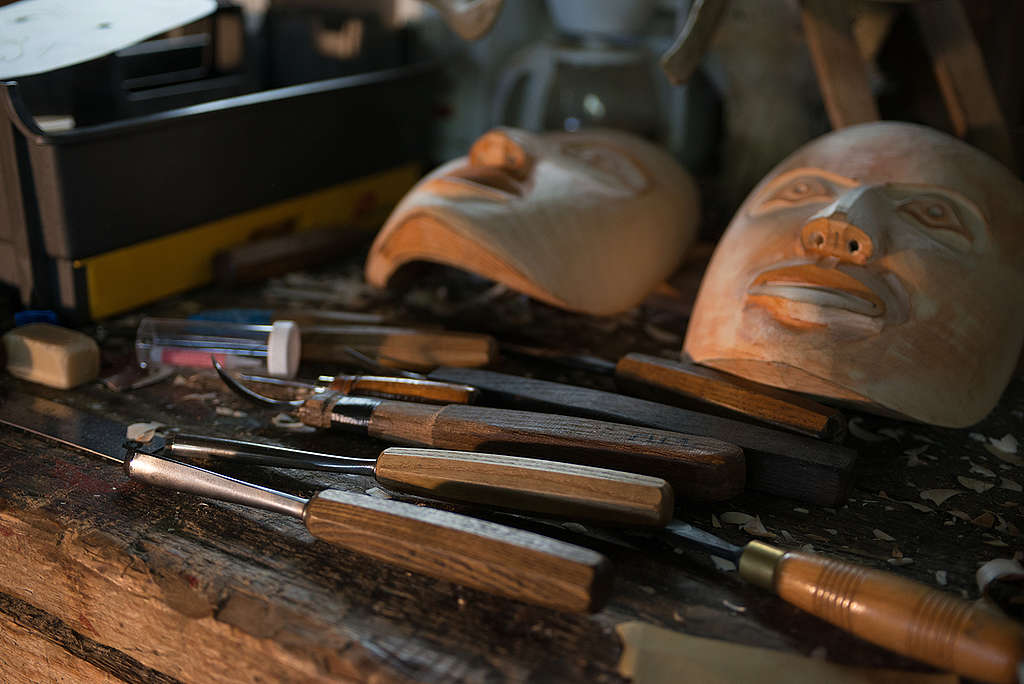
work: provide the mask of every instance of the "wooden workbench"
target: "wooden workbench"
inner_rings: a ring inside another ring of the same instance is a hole
[[[615,564],[616,582],[609,606],[595,615],[564,614],[517,603],[380,564],[313,539],[298,522],[275,515],[131,483],[117,466],[9,429],[0,430],[0,677],[5,682],[84,681],[208,682],[231,681],[543,681],[619,682],[616,623],[638,619],[685,633],[823,657],[839,663],[924,670],[928,669],[851,637],[739,581],[735,573],[717,569],[708,556],[634,538],[632,548],[581,534],[575,528],[536,523],[531,528],[599,549]],[[1024,381],[1017,379],[989,419],[969,430],[947,430],[864,416],[846,442],[861,454],[849,503],[835,510],[753,493],[711,508],[680,507],[678,517],[709,528],[728,511],[758,515],[775,544],[792,549],[807,546],[843,559],[891,571],[975,599],[975,569],[988,559],[1021,555],[1023,459],[994,449],[986,438],[1024,437]],[[442,272],[396,300],[348,292],[362,306],[401,311],[402,317],[491,332],[513,341],[581,347],[612,359],[629,350],[667,354],[678,352],[679,312],[649,306],[613,320],[567,315],[482,283],[449,285]],[[157,421],[192,431],[244,438],[270,439],[300,447],[373,457],[384,445],[367,438],[303,433],[274,426],[275,411],[246,405],[210,374],[185,372],[166,382],[131,392],[115,393],[97,382],[67,393],[4,378],[4,388],[32,393],[126,422]],[[327,485],[365,492],[376,485],[364,477],[251,468],[228,472],[303,496]],[[206,305],[262,305],[257,291],[210,291],[162,304],[154,310],[181,314]],[[609,389],[608,379],[507,359],[496,369]],[[132,318],[94,329],[110,360],[125,350]],[[737,544],[751,538],[733,524],[714,530]],[[353,278],[351,270],[316,278]],[[958,491],[938,504],[941,489]]]

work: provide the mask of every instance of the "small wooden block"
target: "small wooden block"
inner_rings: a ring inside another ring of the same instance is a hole
[[[11,330],[2,337],[7,360],[7,370],[16,377],[59,389],[69,389],[98,378],[100,362],[98,344],[90,337],[77,331],[46,323],[32,323]]]
[[[794,393],[754,382],[690,362],[670,360],[642,354],[628,354],[617,363],[616,377],[623,381],[651,386],[704,404],[713,406],[760,421],[819,438],[834,440],[845,434],[845,419],[839,411]]]

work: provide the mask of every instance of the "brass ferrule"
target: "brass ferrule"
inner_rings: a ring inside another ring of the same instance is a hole
[[[786,553],[782,550],[758,541],[752,541],[745,545],[739,560],[739,574],[741,578],[757,586],[774,592],[775,571],[779,562]]]

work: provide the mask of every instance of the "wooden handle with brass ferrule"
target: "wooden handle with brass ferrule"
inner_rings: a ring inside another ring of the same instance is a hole
[[[716,407],[727,412],[823,439],[836,440],[842,437],[846,429],[845,417],[839,411],[792,392],[768,386],[690,362],[670,360],[642,354],[632,353],[620,358],[615,371],[616,379],[633,389],[649,387],[679,396],[703,405]]]
[[[413,378],[367,375],[338,375],[328,384],[326,388],[345,394],[385,397],[394,399],[441,404],[461,404],[474,403],[479,393],[473,386],[457,383]]]
[[[400,327],[347,325],[343,326],[316,326],[302,330],[302,360],[331,363],[348,358],[345,349],[350,347],[373,358],[382,365],[417,370],[431,369],[440,366],[477,367],[489,364],[496,357],[497,345],[493,338],[482,334],[413,329]]]
[[[774,592],[788,602],[857,636],[888,649],[970,678],[1003,684],[1016,684],[1018,663],[1024,659],[1024,628],[1006,617],[913,581],[887,573],[801,552],[787,552],[759,542],[751,542],[744,547],[739,564],[739,573],[744,579]]]
[[[600,609],[609,595],[611,578],[610,563],[598,552],[526,531],[445,511],[337,490],[326,490],[314,496],[305,506],[303,520],[310,533],[323,540],[417,572],[529,603],[572,612],[592,612]]]
[[[391,447],[380,453],[375,466],[375,476],[380,483],[395,489],[427,496],[537,513],[623,525],[663,526],[671,519],[673,512],[673,491],[666,481],[660,478],[580,465],[494,454],[400,447]]]

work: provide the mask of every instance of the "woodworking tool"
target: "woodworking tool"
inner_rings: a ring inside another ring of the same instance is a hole
[[[313,394],[329,390],[343,394],[443,404],[466,404],[474,402],[479,393],[475,388],[461,383],[414,378],[376,375],[350,375],[320,376],[319,384],[241,373],[237,375],[241,381],[269,384],[304,390]],[[306,399],[273,400],[277,406],[299,408]]]
[[[565,354],[556,350],[502,343],[501,351],[545,360],[565,366],[613,376],[621,386],[639,393],[650,394],[655,398],[670,397],[736,417],[750,419],[822,439],[838,441],[845,435],[846,421],[841,412],[797,394],[755,382],[687,361],[673,360],[631,352],[615,362],[588,355]]]
[[[418,403],[349,396],[326,390],[307,398],[297,412],[300,421],[313,427],[342,429],[400,443],[444,449],[493,451],[520,456],[537,456],[660,477],[668,481],[677,496],[692,501],[719,501],[735,496],[744,490],[745,464],[741,448],[716,439],[582,418],[462,405],[432,406]],[[214,367],[228,386],[240,395],[258,403],[279,406],[234,379],[214,360]]]
[[[411,570],[525,602],[568,611],[597,611],[604,603],[610,588],[611,574],[609,562],[597,552],[523,530],[436,509],[333,489],[322,491],[308,500],[225,476],[201,468],[157,456],[163,440],[141,445],[127,445],[124,426],[111,420],[30,395],[8,394],[0,407],[1,423],[123,465],[132,478],[155,485],[282,513],[301,519],[313,535],[330,543]]]
[[[345,357],[344,347],[351,347],[370,356],[385,365],[398,365],[405,368],[428,369],[442,365],[455,366],[483,366],[493,362],[498,346],[492,337],[481,334],[389,326],[349,325],[321,326],[302,328],[302,360],[307,361],[334,363]]]
[[[854,450],[831,443],[762,426],[676,407],[615,393],[479,369],[439,368],[429,374],[431,379],[463,383],[476,387],[481,393],[480,402],[485,405],[555,413],[650,427],[727,440],[743,449],[746,461],[746,488],[826,506],[836,506],[845,501],[852,482],[856,454]]]
[[[673,494],[669,484],[659,478],[579,465],[493,454],[400,447],[385,448],[376,459],[358,458],[200,435],[172,434],[167,437],[170,454],[188,460],[199,458],[209,461],[221,461],[372,476],[385,487],[419,495],[568,518],[590,520],[619,525],[663,526],[673,515]]]
[[[124,466],[131,478],[153,485],[284,514],[300,519],[310,533],[318,539],[410,570],[524,602],[572,612],[592,612],[600,609],[608,597],[611,577],[609,561],[595,551],[522,530],[445,511],[334,489],[324,490],[306,499],[227,477],[202,468],[139,452],[130,452]]]
[[[799,551],[786,551],[755,540],[739,547],[686,523],[674,519],[665,529],[689,546],[736,563],[741,578],[759,587],[773,592],[788,602],[857,636],[882,647],[973,679],[1010,684],[1016,682],[1017,663],[1024,659],[1024,628],[1002,615],[899,576]]]

